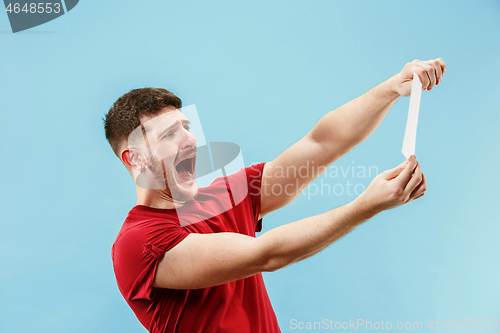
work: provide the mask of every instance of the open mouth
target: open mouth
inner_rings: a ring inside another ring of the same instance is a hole
[[[180,162],[176,165],[176,170],[182,180],[189,180],[194,179],[195,159],[195,157],[191,157],[184,160]]]

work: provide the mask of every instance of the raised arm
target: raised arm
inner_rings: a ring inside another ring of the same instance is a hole
[[[154,287],[176,289],[195,289],[213,286],[248,277],[260,272],[276,270],[316,254],[377,213],[398,206],[422,196],[426,189],[426,184],[417,162],[414,157],[410,161],[377,176],[363,194],[351,203],[334,210],[275,228],[256,238],[234,233],[191,234],[173,248],[165,253],[158,266],[153,284]]]
[[[402,71],[364,94],[322,117],[307,135],[289,148],[275,159],[265,165],[262,183],[261,208],[261,217],[288,204],[298,196],[302,190],[321,174],[331,164],[347,153],[371,135],[380,124],[388,111],[400,96],[409,96],[411,91],[411,84],[414,70],[421,79],[423,90],[430,90],[436,85],[440,83],[446,67],[445,62],[441,58],[428,61],[416,60],[405,65]],[[297,172],[304,169],[308,168],[308,172]]]

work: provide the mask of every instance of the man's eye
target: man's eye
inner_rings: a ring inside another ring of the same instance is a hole
[[[171,132],[169,133],[168,133],[161,138],[163,139],[164,138],[173,136],[173,133]]]
[[[190,126],[186,125],[186,126],[183,127],[188,131],[190,130]]]

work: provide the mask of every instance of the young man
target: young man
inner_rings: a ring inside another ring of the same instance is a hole
[[[424,90],[430,90],[440,83],[446,67],[442,59],[427,61],[416,60],[405,65],[402,71],[361,96],[324,116],[307,135],[272,161],[245,168],[232,175],[216,179],[210,186],[198,189],[194,174],[197,142],[189,129],[189,121],[181,111],[181,100],[167,90],[151,88],[136,89],[118,99],[107,115],[105,121],[106,138],[136,182],[137,204],[130,212],[113,246],[113,264],[120,291],[142,324],[151,332],[232,332],[271,333],[280,331],[263,282],[261,272],[271,272],[316,254],[376,214],[409,202],[424,195],[427,188],[426,180],[414,155],[395,168],[378,175],[361,195],[349,204],[321,214],[280,226],[255,238],[255,233],[260,230],[263,217],[293,201],[305,187],[332,163],[347,153],[373,133],[397,98],[410,95],[413,72],[418,74]],[[278,171],[309,168],[304,177],[294,172],[282,172],[276,177]]]

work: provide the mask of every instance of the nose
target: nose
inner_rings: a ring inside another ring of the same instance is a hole
[[[181,150],[185,150],[195,148],[196,146],[196,139],[192,133],[190,131],[183,128],[181,142],[182,142],[180,146]]]

